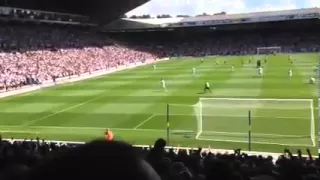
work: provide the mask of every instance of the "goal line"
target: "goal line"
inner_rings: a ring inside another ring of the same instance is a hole
[[[288,99],[272,98],[223,98],[225,97],[217,98],[212,97],[214,98],[209,97],[211,98],[205,98],[201,97],[203,98],[199,98],[199,100],[204,100],[208,99],[215,100],[220,100],[237,101],[278,101],[278,102],[280,101],[284,102],[289,101],[293,102],[291,101],[308,102],[313,102],[313,99]]]
[[[256,144],[273,145],[286,146],[303,147],[310,147],[310,146],[307,142],[306,144],[302,143],[301,144],[299,143],[295,144],[297,143],[283,143],[271,142],[255,141],[253,142],[252,143],[252,144]],[[200,138],[196,138],[199,140],[204,141],[222,142],[239,143],[248,143],[248,141],[236,140],[220,139],[219,138],[215,139]],[[315,147],[315,145],[311,146],[314,147]]]
[[[264,137],[274,137],[291,138],[297,138],[310,137],[307,135],[292,135],[280,134],[276,134],[260,133],[255,133],[251,134],[254,135]],[[228,135],[233,136],[231,135],[240,136],[245,136],[249,135],[247,133],[235,132],[229,132],[213,131],[208,131],[205,133],[220,135]],[[179,131],[181,131],[180,129]]]

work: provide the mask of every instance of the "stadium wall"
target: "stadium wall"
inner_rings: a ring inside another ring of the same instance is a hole
[[[133,68],[137,67],[142,66],[156,62],[162,61],[169,60],[169,58],[161,58],[163,59],[153,60],[148,60],[144,63],[134,63],[117,67],[118,68],[111,68],[107,70],[103,70],[95,71],[94,72],[81,74],[80,76],[76,75],[70,76],[69,77],[57,78],[55,82],[51,80],[46,81],[39,85],[32,85],[23,87],[19,89],[0,93],[0,98],[3,98],[15,95],[22,94],[30,92],[39,90],[57,85],[75,82],[83,80],[97,77],[119,71]]]

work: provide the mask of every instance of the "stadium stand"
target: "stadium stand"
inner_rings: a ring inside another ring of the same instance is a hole
[[[116,33],[108,35],[86,28],[45,25],[13,24],[5,23],[0,28],[0,88],[4,91],[16,89],[23,86],[41,84],[57,78],[83,74],[137,62],[165,57],[182,56],[224,55],[255,54],[257,47],[272,46],[282,46],[282,52],[317,52],[320,47],[319,20],[311,22],[290,22],[290,27],[285,23],[272,23],[275,27],[265,29],[266,25],[261,25],[260,30],[255,23],[256,30],[246,31],[253,26],[224,27],[213,30],[217,33],[212,34],[212,28],[198,29],[185,29],[181,27],[174,32],[168,31],[147,32],[131,34]],[[11,139],[7,140],[1,139],[0,146],[0,179],[8,180],[25,179],[29,180],[46,179],[99,179],[103,178],[107,179],[176,180],[311,180],[320,179],[319,169],[320,165],[319,159],[314,159],[308,151],[308,157],[302,157],[302,152],[298,150],[298,156],[294,156],[287,150],[279,157],[246,154],[240,150],[236,150],[232,153],[214,153],[209,149],[202,149],[166,148],[166,141],[158,138],[153,147],[133,147],[125,143],[97,141],[82,145],[65,142],[53,142],[36,139],[31,141]],[[302,30],[291,30],[292,27],[298,27],[306,28]],[[281,16],[289,14],[280,12]],[[290,11],[289,15],[293,13],[297,11]],[[236,34],[232,29],[238,30]],[[279,15],[277,11],[274,15]]]
[[[170,40],[172,35],[165,33],[154,36],[154,32],[150,34],[151,38],[146,38],[147,34],[136,34],[134,38],[130,38],[135,42],[130,44],[130,48],[114,41],[102,34],[94,32],[87,31],[83,29],[48,27],[44,26],[38,27],[30,27],[22,25],[11,25],[9,26],[1,27],[0,32],[2,35],[1,45],[2,49],[0,71],[1,69],[0,84],[0,89],[7,90],[25,85],[40,84],[46,81],[58,78],[86,73],[109,68],[126,64],[164,57],[183,56],[224,55],[229,55],[252,54],[256,53],[256,47],[275,46],[282,46],[282,52],[316,52],[319,48],[319,44],[316,43],[320,41],[319,32],[310,32],[307,34],[304,32],[279,32],[275,34],[267,32],[262,36],[260,32],[241,33],[241,36],[230,33],[217,33],[208,38],[207,33],[203,33],[196,36],[186,36],[182,39]],[[145,39],[140,43],[136,43],[138,38]],[[126,35],[121,39],[129,39]],[[144,45],[149,39],[148,46]]]
[[[2,140],[0,144],[1,148],[0,154],[2,159],[0,171],[1,179],[26,179],[30,180],[45,179],[51,180],[56,179],[85,178],[101,178],[106,176],[107,179],[131,179],[156,180],[160,179],[167,180],[213,180],[217,179],[232,180],[252,179],[259,180],[292,180],[314,180],[319,179],[318,169],[319,167],[319,159],[314,159],[310,156],[306,158],[300,156],[292,156],[291,152],[287,151],[276,159],[271,156],[266,157],[249,155],[238,150],[233,153],[213,153],[209,150],[198,149],[188,150],[176,148],[165,149],[166,141],[158,138],[153,147],[133,147],[124,143],[118,142],[96,141],[91,142],[85,145],[78,145],[70,143],[60,143],[48,142],[37,139],[33,141],[28,141]],[[155,170],[144,164],[144,158]]]
[[[319,8],[309,8],[307,9],[302,9],[288,10],[278,11],[260,12],[250,13],[236,14],[232,14],[230,15],[226,14],[210,16],[200,16],[196,17],[188,18],[183,19],[181,22],[192,22],[196,21],[198,22],[211,20],[236,20],[248,18],[252,18],[254,17],[262,19],[263,18],[270,18],[292,15],[307,16],[308,16],[311,14],[319,14]]]
[[[105,69],[139,61],[142,62],[146,60],[156,58],[153,54],[147,52],[143,52],[127,48],[119,44],[115,44],[103,35],[95,33],[70,28],[66,29],[62,29],[51,27],[38,27],[16,26],[7,26],[0,29],[2,39],[1,44],[2,49],[0,61],[1,61],[0,69],[1,73],[0,80],[0,89],[7,90],[25,85],[40,84],[49,80],[72,75],[80,75],[84,73]]]

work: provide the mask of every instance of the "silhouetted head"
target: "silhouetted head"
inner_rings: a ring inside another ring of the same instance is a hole
[[[106,179],[128,179],[151,180],[160,180],[160,178],[151,166],[138,155],[134,148],[130,145],[122,142],[114,141],[110,141],[96,140],[84,145],[74,148],[69,149],[66,151],[56,155],[53,159],[48,160],[38,167],[33,169],[26,177],[27,180],[60,180],[81,179],[88,180],[95,179],[93,180]]]
[[[166,141],[163,139],[161,138],[159,139],[155,142],[154,147],[156,149],[163,149],[166,145]]]

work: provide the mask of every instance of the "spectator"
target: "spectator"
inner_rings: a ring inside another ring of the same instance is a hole
[[[163,159],[164,161],[164,155],[165,151],[164,149],[166,145],[166,144],[165,140],[161,139],[159,139],[155,142],[154,147],[153,149],[152,149],[147,157],[147,161],[153,166],[155,167],[159,164],[160,164]]]
[[[30,27],[26,25],[7,25],[0,27],[0,91],[16,89],[26,85],[39,84],[55,80],[62,77],[69,77],[73,75],[79,75],[99,70],[103,70],[133,63],[137,63],[162,57],[185,56],[224,55],[237,55],[256,54],[257,47],[276,46],[280,46],[282,52],[290,53],[295,52],[317,52],[320,48],[320,35],[318,31],[304,32],[293,31],[291,32],[282,31],[276,32],[254,32],[224,33],[218,32],[214,34],[199,33],[190,35],[186,34],[179,37],[176,33],[155,34],[146,37],[144,32],[142,36],[132,37],[126,37],[124,43],[118,35],[114,37],[117,41],[111,39],[105,34],[95,32],[85,29],[78,29],[71,27],[66,27],[62,28],[42,25]]]
[[[15,89],[26,85],[39,84],[48,81],[54,81],[58,78],[74,75],[80,75],[84,73],[90,73],[94,71],[108,69],[133,63],[145,62],[147,60],[152,60],[157,57],[151,53],[136,50],[114,42],[107,38],[106,35],[88,31],[71,28],[62,28],[41,26],[39,27],[29,27],[24,25],[18,26],[8,26],[0,26],[0,90],[6,90]]]
[[[231,180],[309,180],[320,179],[319,168],[320,163],[319,159],[307,158],[300,156],[295,157],[287,149],[285,155],[281,156],[275,161],[271,157],[253,156],[243,153],[238,150],[233,153],[222,154],[202,151],[202,149],[195,150],[173,149],[165,149],[166,142],[162,139],[156,140],[154,148],[148,149],[135,148],[125,143],[114,141],[94,141],[84,145],[53,143],[48,144],[44,141],[36,140],[31,142],[27,141],[16,141],[13,139],[10,141],[0,141],[0,155],[1,159],[0,168],[0,178],[6,180],[17,179],[30,180],[45,179],[49,180],[54,179],[110,179],[154,179],[158,180],[160,175],[162,180],[214,180],[218,179]],[[146,161],[142,159],[146,156]]]
[[[101,141],[97,140],[81,146],[67,150],[57,154],[29,172],[26,179],[29,180],[40,180],[44,179],[49,180],[54,180],[61,179],[59,180],[82,179],[93,179],[97,180],[102,179],[120,179],[160,180],[160,178],[150,165],[138,155],[133,147],[125,143],[114,141]]]

